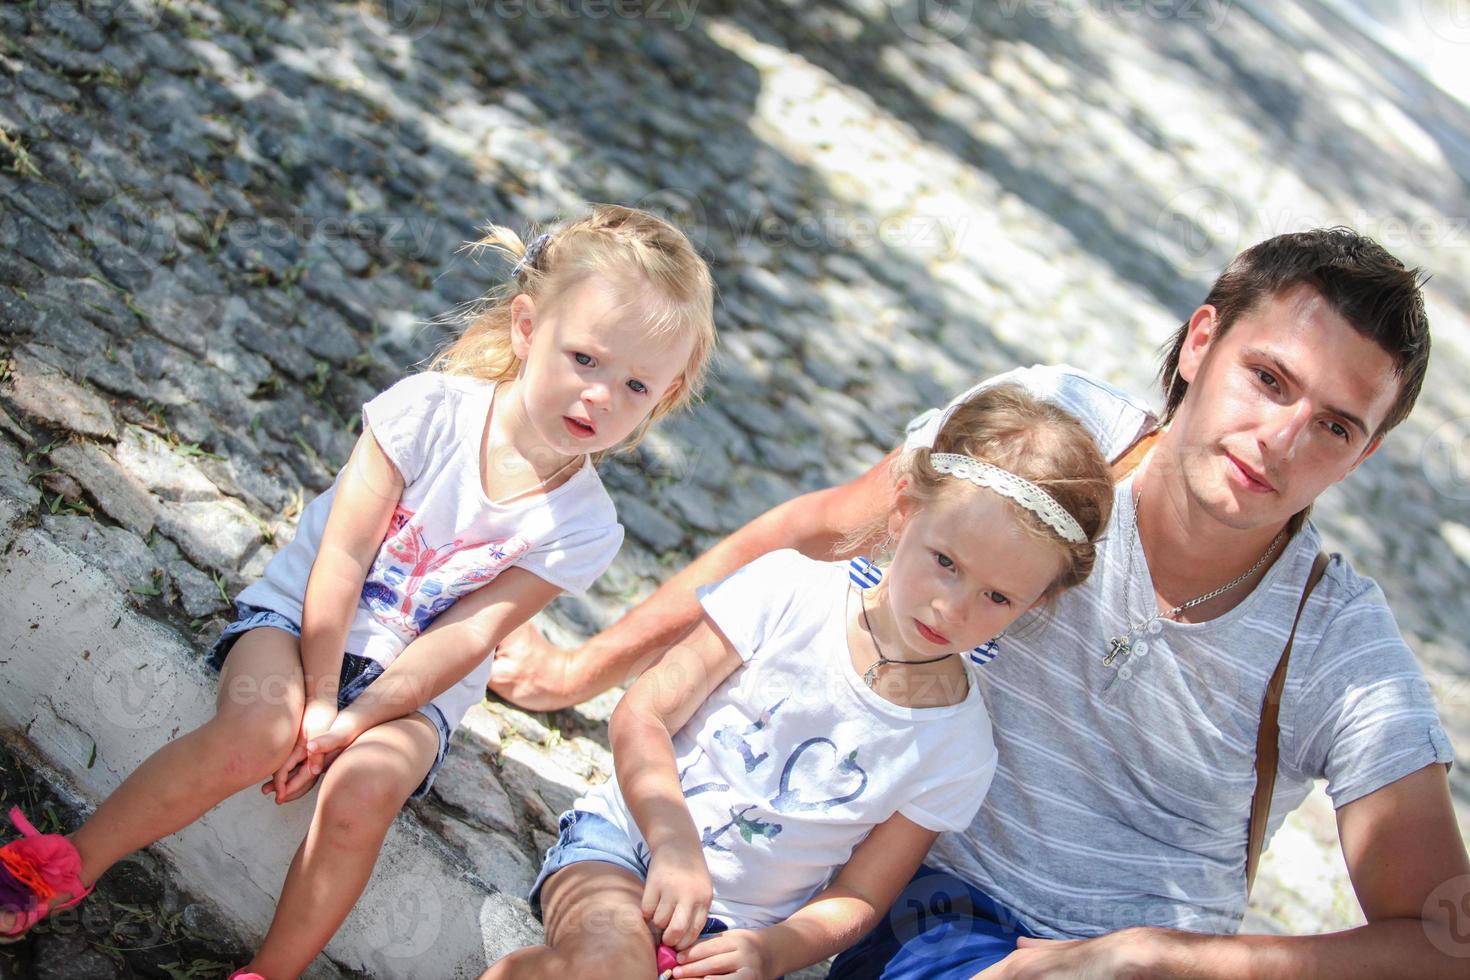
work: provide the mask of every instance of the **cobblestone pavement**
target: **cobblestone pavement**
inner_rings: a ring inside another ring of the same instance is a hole
[[[0,493],[22,501],[55,539],[111,572],[143,610],[208,644],[225,622],[226,599],[256,575],[349,451],[360,403],[419,362],[448,334],[436,319],[500,280],[505,267],[455,252],[488,219],[515,225],[547,220],[590,199],[644,204],[678,219],[714,261],[724,354],[705,405],[662,426],[637,454],[604,467],[630,535],[619,560],[586,601],[560,600],[545,619],[566,639],[610,622],[676,567],[755,514],[797,493],[854,476],[896,442],[904,420],[986,374],[1033,362],[1073,362],[1136,391],[1150,391],[1154,351],[1238,248],[1281,230],[1348,222],[1428,271],[1436,357],[1416,415],[1315,513],[1331,544],[1380,581],[1434,685],[1461,759],[1451,778],[1462,826],[1470,826],[1470,601],[1470,391],[1470,112],[1312,3],[1005,1],[997,3],[510,0],[333,3],[45,1],[0,6]],[[563,806],[610,771],[605,725],[615,694],[570,711],[535,716],[491,703],[471,715],[430,800],[416,811],[499,889],[523,892]],[[1321,793],[1283,829],[1265,863],[1250,928],[1312,932],[1358,921]],[[112,954],[92,958],[96,977],[170,975]],[[0,953],[0,976],[45,967],[47,944],[37,941],[34,964]],[[203,948],[191,977],[220,976]]]

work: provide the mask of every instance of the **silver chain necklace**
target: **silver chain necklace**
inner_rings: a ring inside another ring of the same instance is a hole
[[[1246,571],[1228,583],[1213,590],[1172,608],[1163,613],[1158,613],[1130,626],[1124,634],[1110,638],[1109,651],[1101,662],[1106,667],[1113,667],[1115,662],[1120,656],[1126,658],[1132,654],[1135,634],[1153,624],[1166,618],[1172,619],[1182,612],[1219,596],[1243,583],[1259,570],[1274,553],[1287,532],[1284,527],[1272,540],[1265,553]],[[1124,585],[1123,609],[1126,618],[1131,621],[1131,604],[1130,587],[1134,564],[1134,553],[1140,546],[1138,512],[1141,495],[1141,490],[1134,500],[1134,509]]]

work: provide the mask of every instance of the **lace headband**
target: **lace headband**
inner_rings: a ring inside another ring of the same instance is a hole
[[[1080,525],[1060,503],[1042,488],[1009,471],[964,455],[945,453],[930,453],[929,461],[936,471],[966,480],[977,486],[990,489],[1016,502],[1036,515],[1063,539],[1074,544],[1084,543],[1088,538]]]

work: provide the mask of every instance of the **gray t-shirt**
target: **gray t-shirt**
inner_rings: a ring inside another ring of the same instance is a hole
[[[952,871],[1015,912],[1026,927],[1046,937],[1081,938],[1140,924],[1217,933],[1235,933],[1246,908],[1245,855],[1259,717],[1266,686],[1280,656],[1321,538],[1309,521],[1244,601],[1225,615],[1204,623],[1159,622],[1121,670],[1102,666],[1108,639],[1127,630],[1122,585],[1132,548],[1131,619],[1144,618],[1153,588],[1143,553],[1132,537],[1131,479],[1120,484],[1093,575],[1044,611],[1025,615],[999,643],[1000,654],[979,672],[1000,758],[990,793],[968,831],[942,835],[928,862]],[[1303,613],[1290,660],[1280,717],[1280,761],[1268,832],[1274,831],[1321,777],[1335,806],[1341,806],[1434,762],[1449,763],[1454,758],[1427,684],[1377,585],[1335,554]],[[1072,368],[1036,367],[1011,371],[981,385],[1012,381],[1065,408],[1084,422],[1111,459],[1155,423],[1151,413],[1127,395]],[[942,413],[921,414],[909,426],[909,448],[931,442]]]

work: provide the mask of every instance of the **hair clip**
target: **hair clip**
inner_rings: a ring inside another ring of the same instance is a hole
[[[530,242],[521,258],[515,264],[511,273],[512,279],[518,279],[528,269],[537,269],[541,258],[552,238],[551,233],[543,233]]]

